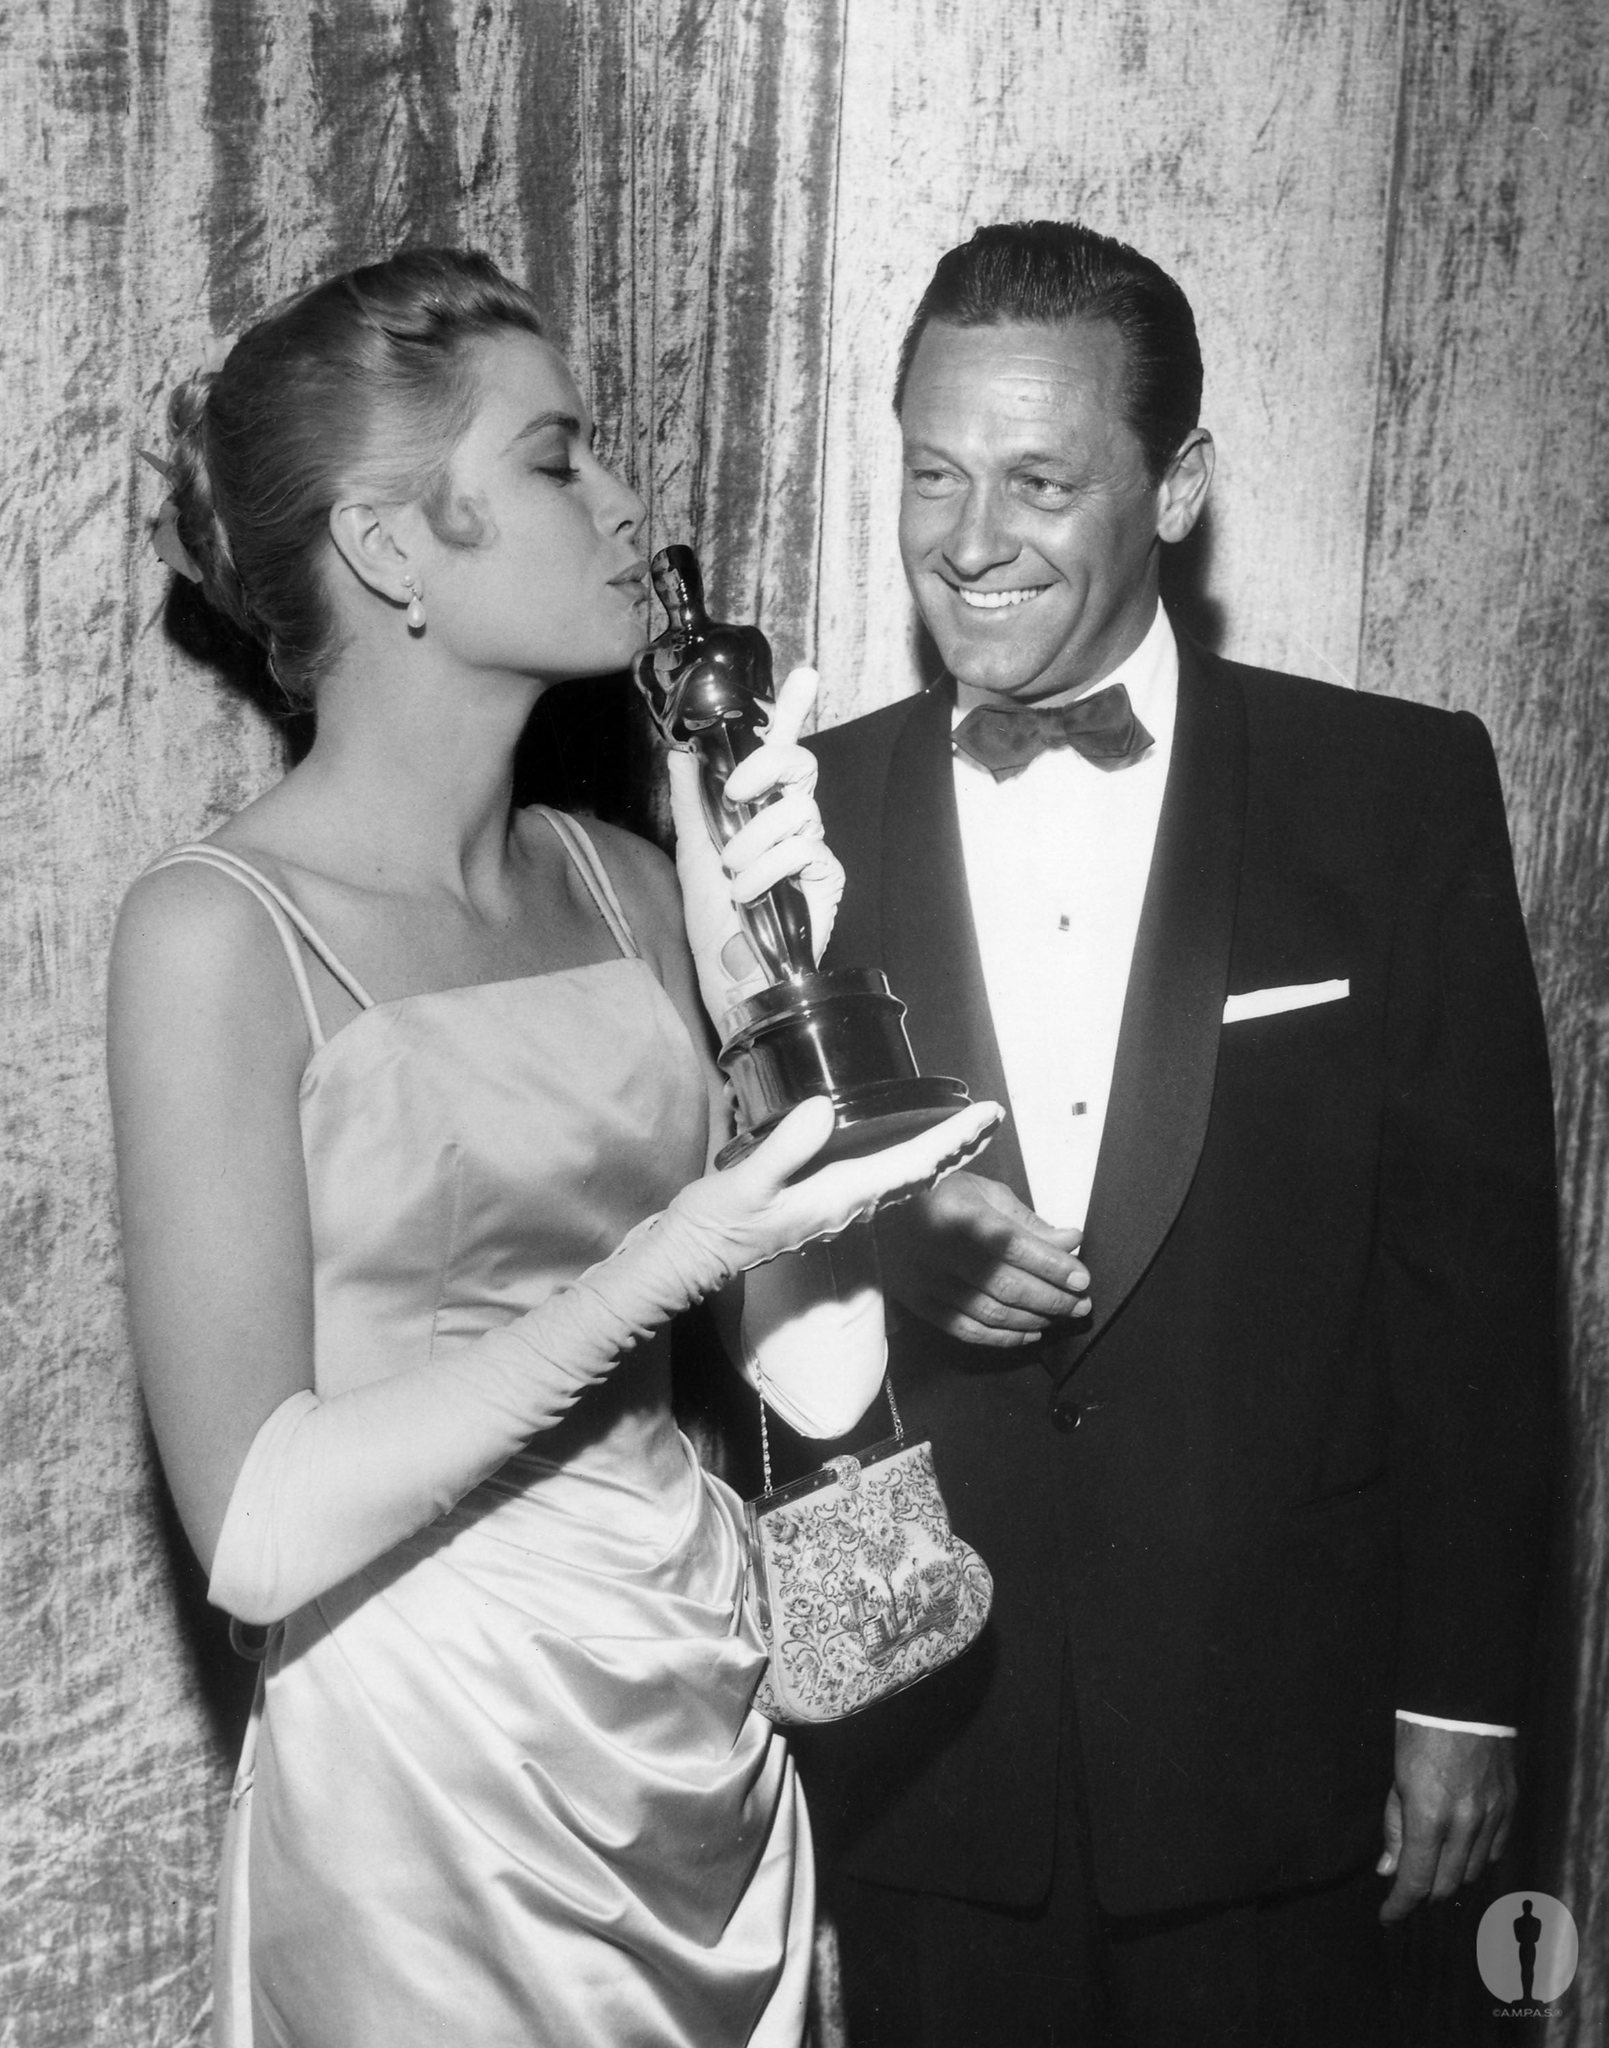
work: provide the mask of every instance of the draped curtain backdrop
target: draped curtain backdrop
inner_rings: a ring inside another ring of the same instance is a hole
[[[915,687],[916,652],[893,540],[898,445],[886,398],[898,335],[936,254],[990,218],[1077,214],[1142,246],[1182,279],[1198,311],[1221,470],[1209,529],[1183,566],[1180,603],[1230,654],[1479,712],[1496,737],[1556,1060],[1571,1343],[1570,1622],[1545,1717],[1558,1828],[1548,1867],[1513,1871],[1572,1905],[1588,1962],[1549,2039],[1585,2048],[1609,2035],[1609,1260],[1608,960],[1609,712],[1596,682],[1609,650],[1604,553],[1608,28],[1595,0],[1080,0],[1006,8],[987,0],[14,0],[0,15],[4,363],[0,551],[6,1093],[4,1324],[5,1567],[0,1625],[8,1834],[0,1941],[0,2045],[181,2044],[205,2040],[212,1872],[240,1694],[165,1510],[126,1352],[100,1046],[104,956],[119,894],[155,851],[206,830],[278,772],[276,734],[171,640],[148,529],[161,490],[134,451],[159,442],[164,391],[211,346],[294,286],[412,239],[480,244],[533,286],[594,399],[606,446],[650,501],[654,539],[696,538],[720,609],[765,623],[783,660],[820,659],[829,723]]]

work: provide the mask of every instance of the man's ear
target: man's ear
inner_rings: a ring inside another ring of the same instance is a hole
[[[1157,530],[1160,540],[1171,543],[1184,539],[1197,523],[1206,504],[1214,471],[1215,453],[1210,432],[1197,427],[1181,443],[1158,490],[1159,504]]]
[[[339,501],[330,509],[329,522],[332,543],[349,568],[373,592],[398,606],[406,606],[412,594],[405,580],[410,568],[405,522],[397,520],[397,508],[360,501]]]

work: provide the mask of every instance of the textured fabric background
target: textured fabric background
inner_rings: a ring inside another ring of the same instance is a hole
[[[416,238],[477,242],[534,285],[592,393],[607,443],[651,501],[657,539],[697,537],[721,608],[765,622],[784,661],[819,654],[830,721],[911,688],[915,657],[892,531],[898,447],[886,401],[899,331],[936,254],[986,218],[1079,212],[1175,268],[1199,310],[1221,474],[1209,531],[1179,567],[1180,599],[1231,654],[1479,711],[1496,735],[1557,1059],[1573,1343],[1575,1651],[1558,1674],[1553,1723],[1577,1732],[1553,1888],[1575,1907],[1589,1964],[1551,2038],[1584,2048],[1609,2030],[1609,1084],[1606,1079],[1609,780],[1604,532],[1608,33],[1598,0],[1084,0],[1003,7],[990,0],[14,0],[0,13],[1,655],[5,967],[4,1578],[0,1626],[8,1843],[0,1924],[0,2048],[204,2041],[212,1868],[241,1689],[165,1515],[125,1351],[100,1057],[103,958],[119,893],[149,855],[241,804],[277,771],[275,736],[165,632],[166,577],[146,543],[159,489],[133,450],[159,441],[163,392],[212,342],[312,276]]]

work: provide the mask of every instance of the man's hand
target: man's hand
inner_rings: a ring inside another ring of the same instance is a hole
[[[1395,1882],[1379,1913],[1383,1923],[1402,1919],[1427,1896],[1443,1901],[1503,1853],[1518,1796],[1511,1737],[1464,1733],[1399,1720],[1396,1725],[1395,1782],[1386,1802],[1383,1853],[1375,1869],[1381,1877],[1395,1873]]]
[[[969,1344],[1010,1349],[1032,1343],[1056,1321],[1088,1314],[1089,1273],[1073,1254],[1082,1240],[1079,1230],[1054,1228],[1021,1203],[1003,1184],[960,1170],[924,1194],[879,1217],[876,1226],[885,1287],[889,1295],[936,1328]]]

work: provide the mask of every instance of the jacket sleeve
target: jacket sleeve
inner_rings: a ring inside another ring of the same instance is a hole
[[[1480,721],[1463,713],[1444,728],[1452,743],[1424,788],[1412,870],[1399,907],[1386,1012],[1386,1091],[1372,1335],[1387,1378],[1402,1567],[1397,1706],[1429,1716],[1507,1725],[1519,1720],[1539,1598],[1553,1467],[1557,1267],[1555,1157],[1547,1049],[1492,748]]]

